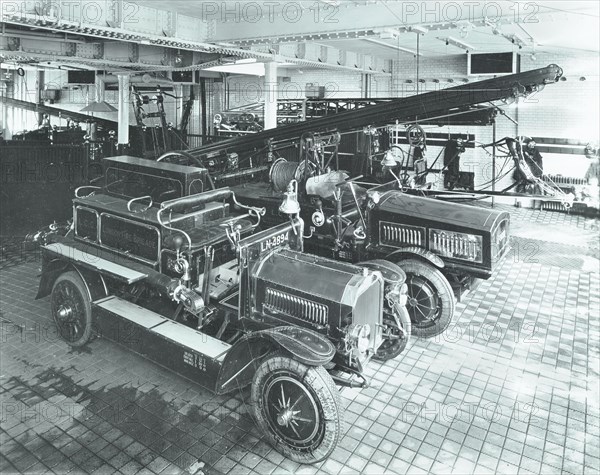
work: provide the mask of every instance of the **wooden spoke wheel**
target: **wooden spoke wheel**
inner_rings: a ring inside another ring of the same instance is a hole
[[[92,335],[92,319],[91,304],[88,292],[84,282],[79,275],[73,271],[69,271],[59,276],[54,284],[51,295],[51,307],[52,315],[58,330],[60,337],[66,341],[70,346],[76,347],[80,347],[86,344],[90,339]]]
[[[299,463],[316,463],[328,457],[335,448],[340,437],[341,421],[338,391],[332,379],[323,367],[309,367],[281,353],[274,353],[266,358],[255,374],[251,390],[253,411],[259,427],[267,436],[272,445],[285,456]]]
[[[443,333],[449,325],[453,317],[455,305],[453,290],[445,276],[437,268],[415,259],[408,259],[398,263],[405,272],[407,277],[408,295],[407,308],[412,324],[412,334],[418,337],[429,338]]]

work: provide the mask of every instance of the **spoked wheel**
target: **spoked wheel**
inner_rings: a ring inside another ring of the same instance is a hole
[[[92,319],[91,304],[86,287],[80,276],[75,271],[69,271],[58,277],[53,287],[51,295],[51,308],[53,317],[60,335],[70,346],[76,347],[80,347],[84,345],[90,340],[92,333]]]
[[[396,311],[397,317],[401,326],[399,329],[395,319],[385,315],[383,322],[384,327],[383,342],[374,356],[374,359],[385,361],[395,358],[404,351],[410,338],[412,331],[412,326],[409,313],[405,307],[399,307]]]
[[[338,392],[332,379],[323,367],[309,367],[280,353],[275,353],[267,358],[260,366],[254,376],[251,393],[253,411],[259,427],[267,436],[272,445],[285,456],[299,463],[316,463],[328,457],[335,448],[340,437],[341,423]]]
[[[426,141],[426,133],[424,129],[420,126],[415,123],[408,128],[406,132],[407,138],[411,146],[416,146],[421,144]]]
[[[446,330],[453,317],[455,304],[453,291],[449,283],[442,273],[437,269],[413,258],[399,263],[407,276],[408,294],[407,309],[411,319],[413,336],[429,338],[440,334]]]
[[[164,154],[160,156],[157,160],[159,162],[171,163],[180,165],[193,166],[203,167],[203,163],[199,158],[195,157],[189,153],[184,151],[172,151]]]

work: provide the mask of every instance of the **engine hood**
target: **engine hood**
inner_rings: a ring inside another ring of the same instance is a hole
[[[389,191],[383,195],[374,209],[387,213],[409,217],[419,220],[425,220],[448,224],[454,227],[462,227],[475,230],[490,231],[496,223],[509,218],[509,213],[500,211],[462,204],[451,203],[429,198],[410,195],[397,191]]]

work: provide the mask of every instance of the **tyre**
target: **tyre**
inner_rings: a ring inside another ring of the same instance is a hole
[[[76,271],[69,271],[59,276],[55,282],[51,294],[51,309],[53,318],[60,336],[63,339],[72,347],[80,347],[86,344],[90,339],[92,335],[92,318],[91,303],[86,285]]]
[[[412,324],[412,335],[423,338],[431,338],[444,332],[449,325],[453,317],[455,306],[455,302],[453,290],[445,276],[437,269],[431,265],[415,259],[408,259],[397,264],[405,271],[407,277],[408,295],[407,308]]]
[[[388,316],[384,316],[384,340],[374,357],[375,360],[386,361],[395,358],[401,354],[405,349],[412,333],[412,326],[409,313],[405,307],[400,307],[397,311],[397,317],[403,330],[399,329],[395,319]]]
[[[337,445],[341,430],[341,415],[338,389],[332,379],[323,367],[313,367],[307,366],[281,353],[274,353],[266,358],[256,371],[251,388],[251,397],[253,412],[259,428],[265,434],[272,445],[285,456],[298,463],[316,463],[328,457]]]

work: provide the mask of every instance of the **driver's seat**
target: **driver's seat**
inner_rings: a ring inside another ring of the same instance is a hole
[[[228,223],[236,218],[226,217],[188,228],[180,228],[189,235],[192,243],[192,251],[198,250],[208,246],[214,246],[219,243],[228,241],[227,232],[230,227]],[[253,226],[251,220],[247,218],[242,218],[233,222],[234,227],[240,226],[239,231],[241,238],[251,233]],[[176,251],[176,236],[181,236],[181,233],[171,232],[163,235],[163,247],[172,250]]]

